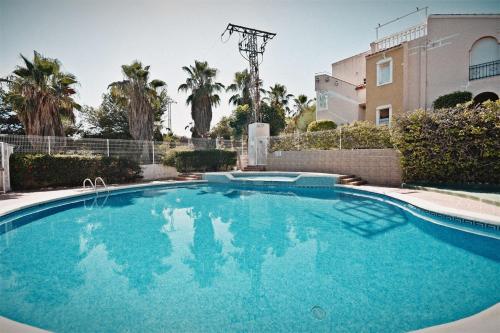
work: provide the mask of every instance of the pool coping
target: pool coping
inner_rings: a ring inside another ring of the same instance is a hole
[[[357,192],[365,193],[365,195],[376,194],[401,201],[427,211],[448,216],[478,221],[496,226],[500,226],[500,217],[493,216],[445,207],[441,205],[435,205],[428,201],[416,198],[405,197],[399,193],[395,192],[396,188],[389,188],[369,186],[356,186],[335,184],[334,186],[309,186],[291,185],[291,187],[304,188],[314,187],[338,189],[340,193],[345,189],[347,193],[351,194]],[[79,190],[77,188],[69,189],[58,196],[45,200],[39,200],[35,202],[20,204],[17,207],[4,210],[0,209],[0,219],[6,216],[26,209],[48,204],[66,199],[77,198],[110,192],[127,192],[131,189],[141,190],[142,188],[180,186],[192,184],[209,184],[208,180],[191,180],[187,181],[156,181],[145,183],[135,184],[115,185],[95,191],[90,189],[79,193],[67,194],[71,191]],[[454,332],[461,329],[467,329],[472,322],[477,333],[490,332],[488,328],[500,313],[500,303],[498,303],[472,316],[463,318],[452,322],[421,329],[417,332]],[[50,331],[45,330],[19,322],[0,316],[0,328],[12,333],[29,332],[37,333]],[[486,320],[484,313],[496,315]],[[460,229],[465,232],[473,232],[471,231]],[[319,173],[313,173],[316,175],[322,175]],[[432,220],[428,223],[434,223]],[[332,176],[332,174],[326,174]]]

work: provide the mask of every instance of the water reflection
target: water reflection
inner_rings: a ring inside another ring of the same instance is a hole
[[[368,316],[372,323],[383,317],[377,309],[386,310],[390,298],[410,313],[418,313],[410,290],[433,290],[434,295],[451,284],[456,292],[444,291],[439,297],[453,304],[451,295],[467,291],[469,287],[446,280],[443,276],[460,276],[464,281],[480,271],[485,279],[492,276],[495,269],[480,270],[487,265],[476,257],[472,263],[480,265],[470,270],[447,265],[450,254],[465,262],[469,254],[461,251],[470,237],[435,229],[424,223],[415,225],[424,232],[415,235],[410,216],[396,208],[365,198],[341,197],[330,192],[312,191],[268,191],[259,195],[249,189],[197,188],[176,189],[109,197],[105,204],[90,210],[79,207],[49,215],[6,234],[12,239],[8,244],[0,243],[0,270],[1,288],[0,313],[58,331],[81,331],[81,327],[88,327],[87,331],[171,331],[222,330],[293,330],[333,330],[340,327],[351,327],[358,332],[363,326],[351,326]],[[476,238],[473,243],[481,256],[498,261],[498,243],[490,242],[485,246]],[[338,314],[334,321],[318,321],[311,316],[311,309],[320,305],[330,316],[334,309]],[[416,329],[409,314],[399,331]],[[411,276],[418,276],[407,293],[393,286],[408,285]],[[420,250],[432,237],[441,241],[430,244],[432,255]],[[380,290],[384,291],[384,299],[373,298]],[[375,310],[369,313],[355,310],[365,307]],[[429,272],[424,269],[432,266],[437,269]],[[390,313],[406,314],[392,309]],[[186,323],[186,312],[192,322]],[[91,326],[99,322],[103,327]],[[481,282],[471,287],[480,288]]]
[[[194,234],[192,243],[189,247],[192,255],[190,258],[186,258],[183,262],[193,270],[194,277],[201,288],[210,287],[212,284],[215,278],[220,272],[220,267],[225,264],[226,259],[222,253],[222,242],[215,239],[215,235],[212,220],[209,215],[205,212],[203,213],[195,214],[193,225],[194,230]]]

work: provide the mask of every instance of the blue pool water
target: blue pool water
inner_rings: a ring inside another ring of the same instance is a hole
[[[421,220],[404,210],[380,201],[336,192],[330,189],[297,189],[265,190],[200,185],[174,188],[154,188],[100,198],[97,202],[76,202],[21,219],[16,228],[0,235],[0,315],[14,320],[59,332],[402,332],[447,322],[474,314],[500,301],[500,241],[448,228]]]

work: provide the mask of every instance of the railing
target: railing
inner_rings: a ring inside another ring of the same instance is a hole
[[[407,42],[427,35],[427,24],[423,23],[409,28],[403,31],[395,33],[386,37],[379,39],[372,43],[372,53],[378,52],[395,46],[400,44],[403,42]]]
[[[231,150],[246,151],[246,142],[239,140],[232,140],[201,138],[182,138],[176,141],[150,141],[107,139],[56,137],[30,136],[12,135],[0,134],[0,141],[14,145],[14,153],[36,153],[53,154],[94,155],[125,158],[137,161],[142,164],[155,164],[160,163],[165,154],[172,149],[179,148],[189,150],[224,149]]]
[[[495,76],[500,75],[500,60],[495,60],[497,61],[493,61],[481,64],[473,65],[469,67],[469,80],[474,80]]]

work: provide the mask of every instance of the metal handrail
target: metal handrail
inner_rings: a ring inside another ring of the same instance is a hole
[[[86,178],[83,182],[83,189],[86,189],[86,183],[89,182],[93,190],[95,191],[96,188],[94,184],[90,178]]]
[[[106,191],[110,192],[109,191],[108,188],[104,181],[101,177],[96,177],[94,181],[95,187],[96,192],[97,190],[97,181],[100,181],[104,187]]]

